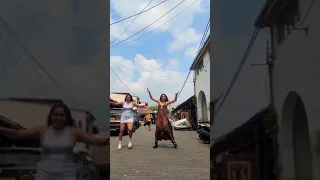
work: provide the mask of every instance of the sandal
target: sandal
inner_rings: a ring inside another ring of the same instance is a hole
[[[173,142],[174,148],[177,148],[178,146],[179,145],[175,142]]]
[[[153,147],[153,148],[157,148],[158,146],[158,142],[155,142],[154,146]]]

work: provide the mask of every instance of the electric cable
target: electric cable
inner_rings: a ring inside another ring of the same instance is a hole
[[[236,82],[243,67],[249,55],[255,41],[259,33],[260,29],[259,27],[256,27],[250,39],[250,41],[240,63],[234,76],[228,88],[221,101],[221,102],[217,108],[217,109],[214,115],[216,116],[224,104],[226,99],[228,96],[233,87]]]
[[[205,38],[210,27],[210,18],[208,21],[204,32],[200,43],[196,54],[197,56],[205,40]]]
[[[135,16],[137,16],[154,8],[162,4],[167,1],[169,0],[165,0],[163,1],[162,1],[159,3],[145,10],[133,15],[127,17],[120,20],[114,22],[110,24],[110,26],[118,23],[131,18]]]
[[[200,0],[196,0],[187,7],[183,10],[173,17],[171,18],[167,21],[153,29],[147,33],[133,40],[126,42],[123,43],[116,46],[113,46],[113,48],[120,47],[124,45],[129,44],[133,42],[135,42],[152,33],[161,27],[162,27],[176,18],[180,15],[187,10],[198,1]]]
[[[122,81],[113,69],[111,66],[110,69],[120,82],[132,93],[134,92]]]
[[[201,43],[202,44],[207,34],[209,28],[210,20],[211,19],[209,19],[204,32],[203,31],[202,39],[199,45],[198,52],[201,47]],[[190,69],[189,72],[184,82],[182,87],[179,92],[178,96],[180,96],[181,93],[185,86],[192,71]]]
[[[178,97],[179,97],[186,84],[189,77],[191,73],[191,72],[190,70],[184,82],[182,87],[178,93]]]
[[[180,5],[185,1],[187,0],[182,0],[182,1],[177,4],[177,5],[172,8],[159,18],[157,19],[153,22],[140,30],[134,34],[123,40],[119,42],[114,45],[113,45],[109,48],[113,48],[113,47],[118,45],[128,40],[142,32],[146,29],[148,28],[160,20],[165,16],[168,14]]]
[[[46,69],[35,57],[31,54],[25,46],[12,32],[10,27],[2,17],[0,17],[0,22],[1,22],[5,25],[9,32],[1,31],[3,32],[13,40],[24,52],[37,66],[46,76],[53,84],[56,88],[58,88],[61,92],[65,94],[65,92],[62,88],[58,82]],[[65,96],[70,99],[71,99],[71,96]],[[72,101],[75,102],[75,101],[72,97]]]
[[[133,23],[139,16],[141,14],[138,14],[131,22],[123,32],[117,37],[112,41],[111,41],[110,45],[111,45],[119,38],[128,30]],[[151,0],[142,10],[141,12],[145,10],[154,0]]]

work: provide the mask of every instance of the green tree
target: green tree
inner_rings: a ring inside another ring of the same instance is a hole
[[[148,107],[148,108],[153,111],[157,111],[158,110],[158,106],[152,106]]]

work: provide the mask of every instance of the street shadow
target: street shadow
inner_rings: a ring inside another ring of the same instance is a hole
[[[160,142],[162,141],[158,142],[158,148],[154,148],[156,149],[163,148],[174,148],[174,145],[172,143],[166,142]],[[178,147],[179,149],[179,144]]]

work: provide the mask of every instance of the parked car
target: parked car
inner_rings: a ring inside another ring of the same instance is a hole
[[[135,116],[134,117],[134,131],[140,127],[141,126],[140,119],[140,114],[136,111],[134,111]]]
[[[10,147],[2,147],[0,150],[0,179],[13,180],[34,180],[36,172],[37,163],[41,160],[41,152],[39,148]],[[94,180],[99,179],[99,173],[95,167],[91,158],[84,153],[78,152],[80,153],[74,153],[74,158],[77,166],[77,179],[82,180]]]
[[[187,119],[179,119],[181,120],[172,121],[172,126],[173,126],[175,130],[191,130],[192,128],[191,124],[190,123]]]
[[[120,131],[120,121],[122,112],[122,108],[110,108],[110,132],[114,132],[119,133]]]
[[[209,121],[207,122],[199,122],[198,124],[198,128],[197,133],[199,133],[199,138],[206,144],[210,144],[210,123]]]

